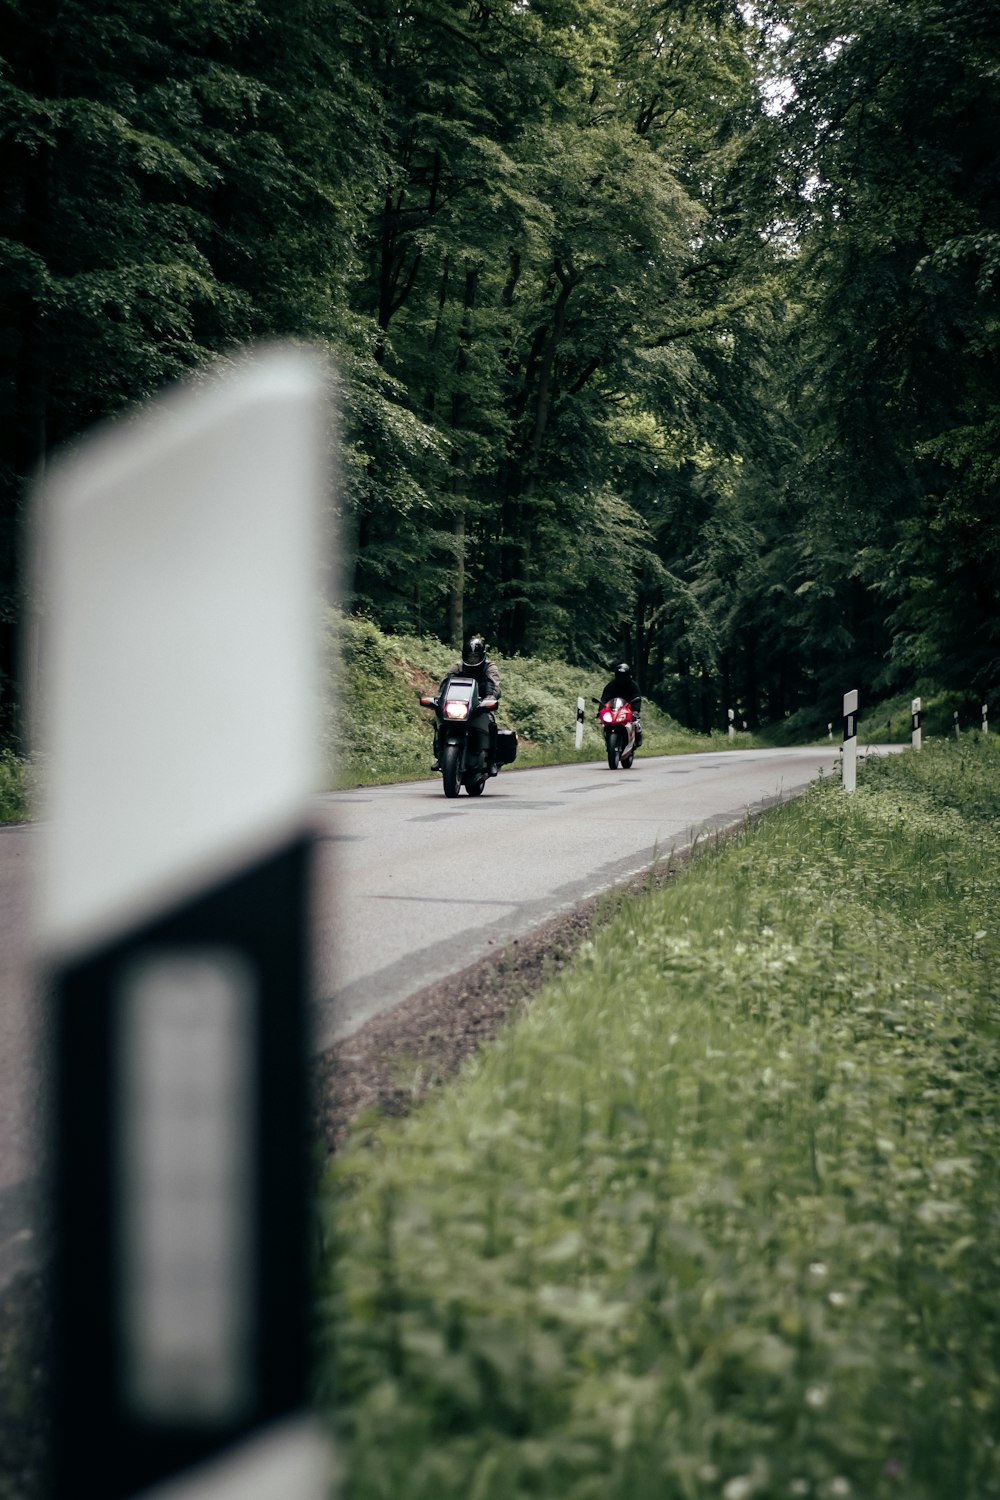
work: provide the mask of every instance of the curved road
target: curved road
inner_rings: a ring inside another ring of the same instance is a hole
[[[839,750],[810,748],[733,751],[641,759],[628,771],[611,772],[604,763],[588,763],[501,773],[478,799],[444,799],[440,779],[331,793],[319,798],[321,857],[316,916],[320,1047],[352,1032],[368,1018],[587,898],[687,846],[700,834],[738,823],[748,811],[788,796],[837,763]]]
[[[350,1033],[370,1017],[565,910],[691,844],[700,834],[736,824],[751,810],[785,798],[837,763],[839,746],[765,751],[725,751],[638,760],[632,770],[613,773],[599,762],[500,773],[479,799],[445,800],[439,779],[328,793],[315,799],[318,863],[314,919],[318,1049]],[[37,1173],[40,1132],[37,1115],[40,1039],[28,968],[30,886],[38,828],[0,828],[0,1287],[31,1257],[32,1187]]]

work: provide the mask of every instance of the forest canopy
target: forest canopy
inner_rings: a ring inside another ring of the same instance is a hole
[[[415,0],[0,0],[0,714],[12,732],[23,583],[19,537],[27,487],[47,454],[95,421],[131,407],[171,380],[263,337],[305,339],[331,351],[342,401],[341,523],[347,606],[389,629],[417,629],[454,642],[472,624],[505,653],[552,653],[583,664],[628,655],[646,692],[687,723],[708,728],[734,703],[751,722],[830,712],[848,685],[871,697],[931,681],[985,695],[1000,681],[1000,9],[994,0],[761,0]]]

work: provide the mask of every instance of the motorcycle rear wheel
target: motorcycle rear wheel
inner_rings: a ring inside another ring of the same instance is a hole
[[[634,750],[621,756],[620,767],[627,769],[632,767],[634,759]]]
[[[444,748],[441,758],[441,765],[444,795],[449,798],[458,797],[461,785],[460,774],[461,747],[457,744],[447,744]]]

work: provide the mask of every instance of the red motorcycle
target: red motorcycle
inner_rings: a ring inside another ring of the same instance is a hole
[[[618,696],[603,702],[595,698],[591,701],[598,704],[598,721],[601,725],[604,733],[609,768],[613,770],[620,768],[628,769],[632,766],[636,747],[636,723],[631,703]]]

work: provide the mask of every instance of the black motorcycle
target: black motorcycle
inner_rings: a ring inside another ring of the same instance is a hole
[[[511,763],[516,756],[517,738],[515,731],[495,729],[496,770],[492,769],[490,755],[492,714],[499,700],[492,696],[481,697],[475,678],[454,675],[446,678],[438,694],[420,694],[420,704],[435,711],[437,718],[437,753],[446,797],[457,797],[463,784],[471,797],[481,795],[491,774],[496,774],[502,765]]]

